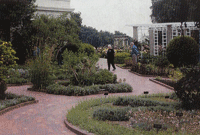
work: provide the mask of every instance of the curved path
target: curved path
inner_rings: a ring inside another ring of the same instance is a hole
[[[85,96],[80,97],[76,96],[71,96],[53,95],[40,92],[28,91],[26,89],[32,86],[24,85],[26,86],[16,86],[8,88],[7,92],[11,92],[17,94],[31,96],[35,97],[39,102],[39,103],[22,107],[17,109],[15,109],[0,116],[0,135],[76,135],[65,127],[64,120],[65,119],[67,110],[71,109],[71,107],[76,105],[79,101],[91,98],[95,98],[104,97],[102,94]],[[169,89],[161,86],[150,81],[149,82],[149,77],[142,77],[135,75],[131,73],[126,69],[117,68],[113,73],[117,74],[118,81],[121,77],[122,81],[125,77],[127,83],[129,83],[133,88],[133,93],[126,93],[108,94],[111,95],[138,95],[143,93],[143,91],[149,91],[150,94],[155,93],[164,93],[173,92]],[[107,68],[107,64],[105,59],[100,59],[99,64],[101,68]]]

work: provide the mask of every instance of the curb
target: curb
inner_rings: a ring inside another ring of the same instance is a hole
[[[161,82],[157,81],[153,79],[148,79],[151,81],[158,84],[163,86],[169,89],[174,90],[174,88]]]
[[[0,115],[4,115],[3,114],[12,110],[16,108],[18,108],[31,104],[37,103],[40,101],[37,100],[33,100],[35,101],[29,101],[22,103],[12,106],[11,106],[0,111]]]
[[[124,69],[130,69],[130,67],[121,67],[117,64],[115,65],[118,67]]]
[[[143,77],[156,77],[153,75],[143,75],[136,72],[134,72],[130,70],[127,70],[130,72],[136,75]]]
[[[66,118],[64,121],[64,122],[67,128],[78,135],[96,135],[92,133],[88,133],[87,131],[80,129],[77,127],[68,122]]]

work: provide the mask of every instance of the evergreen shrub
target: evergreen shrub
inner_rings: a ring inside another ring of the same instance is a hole
[[[118,97],[113,103],[113,105],[123,106],[127,106],[130,105],[132,107],[137,107],[146,106],[144,107],[153,106],[151,107],[160,106],[167,107],[171,106],[173,108],[177,108],[178,106],[178,104],[177,103],[173,103],[165,102],[157,101],[149,99],[144,98],[130,97]]]
[[[126,92],[130,92],[132,91],[132,87],[129,85],[124,83],[116,84],[111,84],[99,85],[83,86],[85,87],[75,86],[70,85],[66,87],[66,86],[61,85],[57,83],[55,84],[50,85],[46,88],[46,92],[50,94],[55,94],[71,96],[81,96],[93,94],[97,94],[102,90],[100,89],[104,89],[110,93],[115,93]]]
[[[132,66],[132,57],[126,57],[124,60],[125,65],[128,66]]]
[[[32,84],[34,89],[46,89],[47,86],[53,83],[53,79],[54,79],[52,75],[51,59],[52,57],[53,48],[50,48],[46,46],[43,52],[38,56],[34,59],[28,62],[29,68],[30,66],[30,76]]]
[[[5,91],[7,90],[7,86],[6,82],[2,79],[0,77],[0,99],[5,99]]]
[[[167,58],[171,64],[172,63],[175,67],[187,66],[191,65],[193,66],[197,64],[198,63],[199,51],[199,47],[196,41],[191,37],[186,36],[182,37],[178,36],[180,37],[176,37],[172,40],[170,42],[167,47],[166,54]]]
[[[200,75],[200,70],[198,69],[193,69],[188,73],[187,73],[185,77],[181,78],[174,86],[175,92],[177,96],[182,102],[183,107],[185,107],[187,109],[195,109],[195,108],[199,109],[200,107]]]
[[[93,118],[98,119],[96,120],[101,120],[106,121],[104,120],[117,121],[128,121],[129,119],[128,115],[127,114],[130,109],[131,108],[125,107],[127,108],[119,108],[121,109],[117,108],[99,108],[95,110],[93,114]]]
[[[94,76],[95,76],[94,84],[101,84],[114,83],[112,82],[116,81],[116,76],[114,77],[113,73],[108,71],[107,69],[101,69],[97,72],[96,72]]]
[[[130,57],[131,57],[131,54],[126,52],[119,52],[121,53],[117,53],[115,54],[114,63],[119,64],[124,64],[125,60],[125,58]]]

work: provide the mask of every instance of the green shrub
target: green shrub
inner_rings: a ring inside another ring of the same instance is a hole
[[[185,36],[183,37],[176,37],[172,40],[170,42],[168,45],[166,52],[166,55],[170,63],[171,63],[176,67],[187,66],[192,65],[192,66],[197,64],[198,63],[199,51],[199,47],[195,40],[191,37]]]
[[[115,55],[114,62],[117,64],[124,64],[125,60],[124,62],[125,58],[132,56],[129,54],[131,53],[122,52],[120,53],[116,53]]]
[[[150,107],[154,106],[152,107],[159,106],[167,107],[171,106],[173,108],[177,108],[178,106],[178,104],[177,103],[173,103],[165,102],[157,101],[145,98],[129,97],[118,97],[113,103],[113,105],[127,106],[130,105],[132,107],[137,107],[146,106],[144,107],[152,106]]]
[[[83,53],[86,53],[88,57],[89,56],[93,56],[95,54],[95,50],[93,46],[89,44],[85,43],[82,43],[80,47],[79,46],[79,51]]]
[[[128,121],[129,119],[128,115],[127,114],[130,109],[131,108],[114,108],[116,109],[112,108],[99,108],[95,110],[93,114],[93,118],[98,119],[96,120],[101,120],[106,121],[104,120],[117,121]]]
[[[13,67],[16,66],[16,61],[18,58],[14,56],[16,54],[15,50],[12,49],[12,45],[11,42],[7,42],[0,40],[0,78],[4,79],[8,69]]]
[[[163,68],[169,66],[170,63],[169,62],[167,58],[168,57],[161,56],[159,56],[155,58],[154,63],[155,65],[161,68]]]
[[[7,90],[7,86],[6,82],[2,79],[0,77],[0,99],[4,99],[5,97],[5,91]]]
[[[113,73],[108,71],[107,69],[101,69],[97,72],[96,73],[94,76],[95,76],[94,84],[102,84],[113,83],[115,81],[116,83],[116,76],[114,77]]]
[[[115,93],[128,92],[132,92],[133,89],[132,88],[129,84],[125,83],[120,83],[118,84],[109,84],[101,85],[100,88],[104,89],[110,93]]]
[[[126,57],[124,60],[125,65],[128,66],[132,66],[132,57]]]
[[[129,85],[124,83],[116,84],[111,84],[99,85],[83,86],[85,87],[76,86],[72,86],[70,85],[66,87],[66,86],[61,85],[57,83],[58,84],[54,84],[50,85],[46,88],[46,92],[50,94],[57,94],[71,96],[73,95],[80,96],[88,95],[93,94],[97,94],[102,90],[100,89],[104,89],[110,93],[128,92],[130,92],[132,91],[132,87]]]
[[[70,81],[58,81],[57,83],[61,85],[68,86],[70,83]]]
[[[49,85],[46,89],[46,92],[50,94],[54,94],[61,95],[66,93],[66,87],[62,85],[58,84],[51,84],[53,85]]]
[[[193,69],[184,77],[177,82],[174,87],[176,93],[178,98],[182,101],[183,106],[188,109],[198,108],[199,110],[200,106],[200,77],[200,73],[199,69]]]
[[[72,74],[72,76],[70,78],[71,84],[74,85],[84,86],[85,85],[92,85],[94,81],[94,75],[96,71],[96,70],[95,66],[98,59],[99,58],[95,55],[91,56],[87,56],[87,54],[82,52],[76,53],[70,52],[72,51],[65,50],[64,53],[63,58],[64,56],[64,63],[63,67],[68,69]]]
[[[43,52],[38,56],[34,59],[30,61],[29,62],[28,64],[30,68],[30,75],[31,81],[33,84],[33,88],[36,89],[44,89],[49,85],[53,83],[53,77],[51,73],[52,73],[51,62],[52,55],[53,49],[46,46]]]
[[[5,80],[7,84],[21,84],[22,86],[23,83],[27,83],[29,81],[27,79],[14,77],[15,78],[11,78],[5,79]]]

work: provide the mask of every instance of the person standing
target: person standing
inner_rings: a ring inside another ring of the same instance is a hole
[[[132,51],[131,53],[133,61],[133,65],[135,65],[137,63],[137,59],[140,53],[137,47],[134,43],[135,42],[132,42],[130,43]]]
[[[110,63],[112,65],[113,69],[114,72],[116,69],[115,65],[114,64],[114,57],[115,53],[114,50],[113,50],[111,45],[108,45],[107,57],[108,69],[110,72]]]

